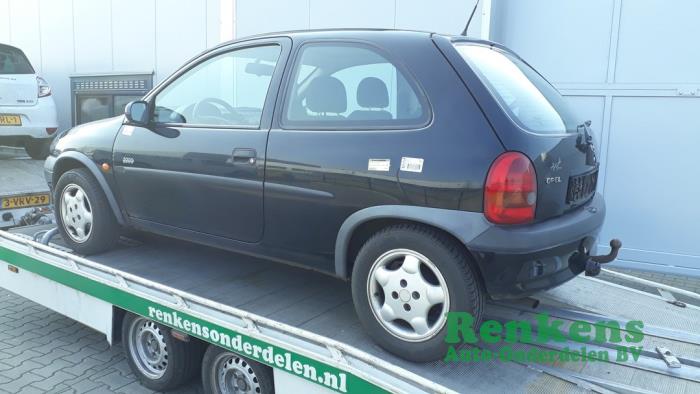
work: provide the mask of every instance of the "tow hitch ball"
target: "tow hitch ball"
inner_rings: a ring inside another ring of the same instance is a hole
[[[610,242],[611,251],[606,255],[592,256],[588,254],[588,250],[583,241],[580,245],[577,252],[572,256],[572,260],[582,264],[585,272],[585,276],[596,276],[600,274],[602,264],[608,263],[616,259],[618,252],[622,245],[621,241],[617,239],[612,239]]]

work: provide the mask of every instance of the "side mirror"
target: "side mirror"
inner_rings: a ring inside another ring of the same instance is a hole
[[[145,127],[150,123],[150,115],[149,104],[145,101],[138,100],[140,101],[133,101],[128,103],[125,108],[125,116],[128,122],[133,125]]]

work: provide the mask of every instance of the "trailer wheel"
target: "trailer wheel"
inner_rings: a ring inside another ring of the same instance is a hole
[[[81,254],[89,255],[108,250],[119,240],[119,226],[109,206],[105,195],[97,181],[87,169],[79,168],[70,170],[61,175],[56,185],[54,198],[58,227],[64,240],[70,248]]]
[[[398,225],[385,228],[372,236],[363,246],[357,256],[352,275],[352,295],[358,317],[370,336],[382,347],[395,354],[412,361],[422,362],[435,360],[446,357],[448,346],[443,340],[447,329],[447,313],[458,311],[471,313],[477,325],[482,318],[485,296],[464,250],[457,242],[432,228],[416,225]]]
[[[205,393],[222,393],[226,394],[233,393],[274,394],[274,381],[273,372],[271,368],[255,361],[243,357],[214,345],[210,345],[205,353],[202,365],[202,379]]]
[[[162,391],[174,389],[190,380],[198,371],[198,364],[201,359],[201,348],[195,342],[183,342],[172,337],[168,328],[143,317],[129,313],[126,314],[122,326],[122,341],[131,370],[138,378],[142,385],[156,391]]]

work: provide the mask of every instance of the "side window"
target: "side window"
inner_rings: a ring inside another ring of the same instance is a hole
[[[180,124],[258,127],[270,83],[280,52],[280,47],[275,45],[239,49],[225,53],[204,61],[182,75],[160,92],[155,99],[154,121],[160,123],[175,123]]]
[[[320,128],[370,129],[376,127],[394,127],[401,128],[420,127],[428,122],[430,114],[427,102],[415,84],[411,82],[403,71],[377,51],[363,44],[341,43],[316,43],[303,46],[295,66],[284,113],[283,124],[289,126]]]

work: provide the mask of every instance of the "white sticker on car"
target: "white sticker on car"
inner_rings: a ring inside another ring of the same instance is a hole
[[[423,169],[424,159],[420,158],[402,157],[400,167],[401,171],[421,173]]]
[[[368,170],[371,171],[379,171],[388,172],[390,169],[390,159],[369,159],[368,164]]]

